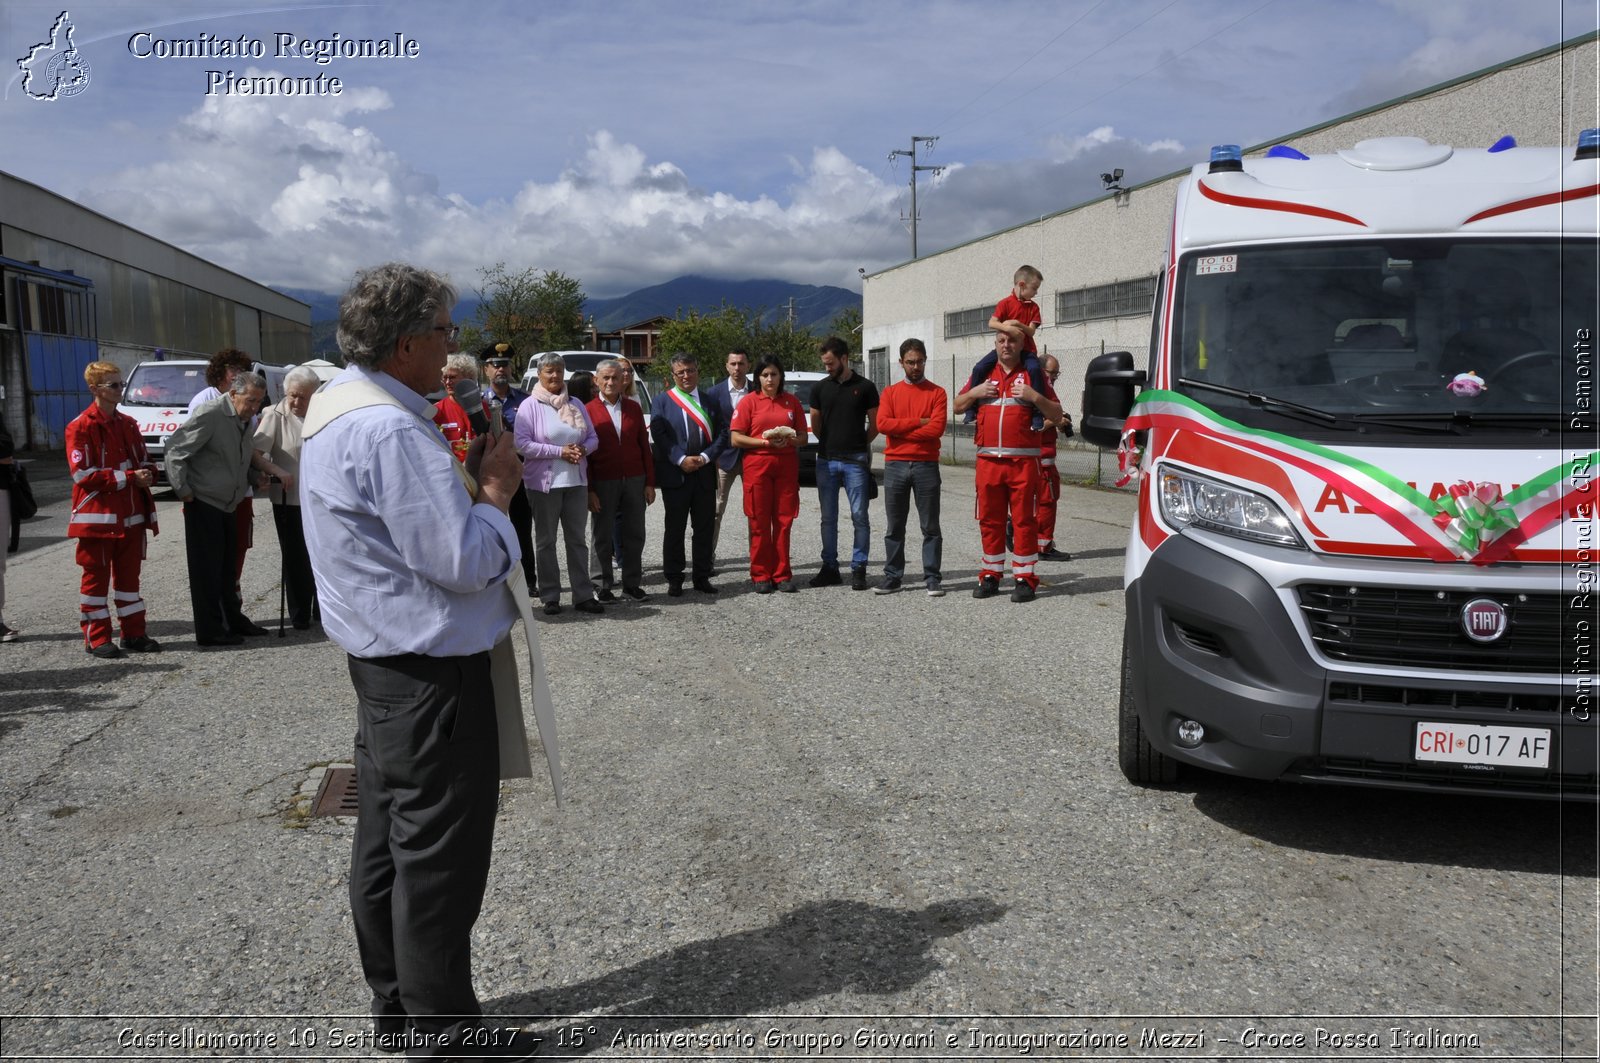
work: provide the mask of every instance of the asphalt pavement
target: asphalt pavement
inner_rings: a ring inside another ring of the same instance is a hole
[[[551,1055],[657,1058],[1389,1057],[1595,1054],[1595,813],[1548,804],[1386,795],[1230,781],[1145,791],[1124,783],[1114,762],[1123,549],[1135,501],[1124,492],[1068,487],[1057,540],[1074,558],[1041,566],[1045,587],[1034,603],[971,599],[978,554],[970,467],[944,468],[945,598],[828,588],[757,597],[744,578],[746,531],[731,509],[718,554],[720,595],[667,598],[659,569],[662,507],[650,507],[645,602],[541,619],[538,632],[557,706],[568,800],[558,811],[544,776],[504,784],[488,893],[475,935],[476,988],[489,1013],[546,1034]],[[349,760],[355,716],[343,654],[315,629],[204,651],[192,642],[180,509],[164,492],[142,584],[160,654],[104,663],[84,655],[76,621],[78,570],[63,532],[67,491],[47,458],[33,467],[43,507],[7,570],[5,616],[25,637],[0,649],[0,1058],[374,1058],[346,893],[351,820],[307,814],[326,767]],[[243,584],[248,615],[277,629],[279,559],[270,515],[259,511]],[[818,569],[816,493],[806,487],[793,548],[801,581]],[[882,566],[882,502],[873,503],[873,574]]]

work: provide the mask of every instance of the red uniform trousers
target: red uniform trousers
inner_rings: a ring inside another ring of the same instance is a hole
[[[1060,475],[1052,457],[1041,458],[1041,473],[1037,503],[1037,537],[1040,545],[1054,545],[1055,528],[1058,502],[1060,495]]]
[[[744,510],[748,519],[751,558],[750,571],[752,581],[782,583],[793,579],[790,561],[790,547],[792,526],[799,512],[798,462],[752,461],[755,453],[747,452],[743,464],[743,494]]]
[[[81,625],[87,649],[113,641],[113,628],[111,617],[114,613],[119,619],[123,639],[134,639],[146,635],[146,610],[139,589],[141,567],[148,537],[142,529],[118,538],[81,538],[77,540],[76,558],[83,570],[80,592]]]
[[[979,455],[976,468],[976,509],[980,530],[982,554],[980,577],[1003,578],[1006,565],[1006,528],[1008,517],[1012,526],[1011,573],[1016,580],[1037,588],[1038,580],[1035,573],[1038,545],[1036,504],[1040,480],[1040,466],[1036,457],[988,457]]]

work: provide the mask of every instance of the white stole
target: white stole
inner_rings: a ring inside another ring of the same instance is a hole
[[[509,632],[491,651],[490,658],[499,741],[499,775],[501,779],[532,777],[532,762],[525,725],[515,652]],[[520,565],[515,567],[503,585],[512,597],[522,621],[529,654],[529,674],[536,725],[546,757],[557,806],[563,804],[563,781],[552,697],[532,615],[531,603]],[[302,438],[309,439],[337,418],[355,410],[384,405],[412,412],[377,384],[365,379],[354,379],[314,394],[305,417]],[[476,500],[478,487],[431,420],[419,417],[450,461],[469,496]]]

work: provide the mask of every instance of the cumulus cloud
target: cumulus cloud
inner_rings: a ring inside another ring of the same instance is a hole
[[[892,210],[896,190],[831,146],[816,147],[781,197],[742,198],[704,185],[671,161],[649,159],[640,148],[599,129],[554,181],[528,181],[501,198],[475,202],[440,189],[437,177],[386,147],[362,121],[393,103],[382,91],[356,89],[336,98],[210,97],[171,132],[168,159],[107,176],[83,197],[92,207],[253,278],[284,287],[339,290],[357,266],[396,257],[417,259],[471,283],[479,267],[496,262],[558,269],[580,278],[593,295],[613,294],[689,272],[736,277],[777,276],[802,282],[844,284],[856,277],[856,266],[895,260],[896,248],[862,249],[854,232]],[[273,76],[274,72],[251,69],[248,76]]]

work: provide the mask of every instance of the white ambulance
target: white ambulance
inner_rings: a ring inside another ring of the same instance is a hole
[[[116,408],[136,421],[151,458],[156,463],[158,483],[166,483],[164,450],[167,437],[187,420],[189,404],[193,396],[206,388],[205,373],[207,360],[180,360],[142,361],[127,376],[122,400]],[[276,403],[283,395],[282,383],[289,367],[253,363],[253,370],[267,380],[267,404]]]
[[[1250,160],[1226,145],[1182,180],[1155,300],[1149,367],[1137,370],[1126,351],[1097,357],[1086,374],[1084,437],[1118,452],[1127,479],[1138,478],[1139,505],[1125,560],[1126,613],[1119,720],[1119,765],[1136,784],[1169,783],[1190,766],[1249,777],[1596,801],[1600,797],[1597,662],[1596,376],[1600,130],[1585,131],[1576,149],[1518,147],[1509,137],[1487,149],[1461,149],[1406,137],[1368,140],[1315,158],[1283,145]]]

